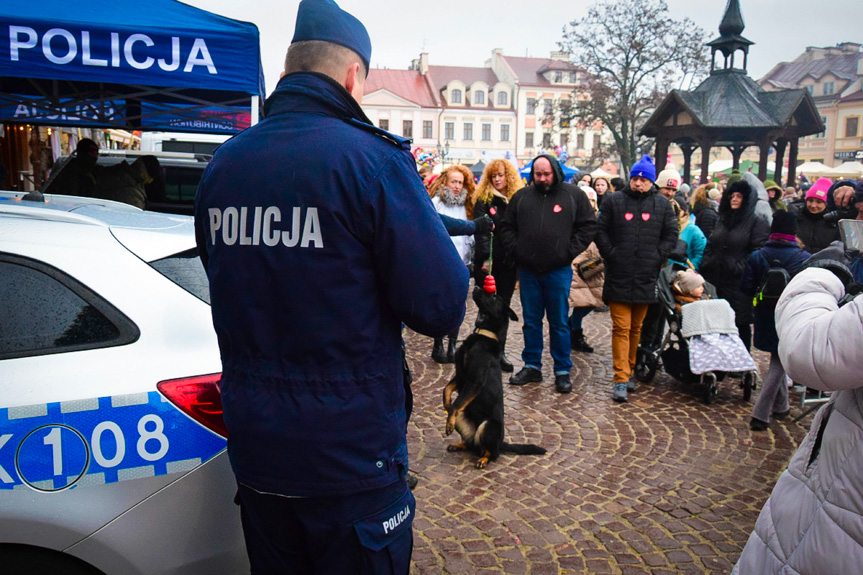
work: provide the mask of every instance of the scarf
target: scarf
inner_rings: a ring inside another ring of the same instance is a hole
[[[467,189],[464,187],[458,195],[454,194],[450,188],[444,187],[440,192],[440,201],[445,205],[449,207],[458,206],[464,206],[467,198]]]
[[[798,238],[794,235],[778,233],[771,233],[769,236],[769,241],[774,241],[778,240],[796,243]]]

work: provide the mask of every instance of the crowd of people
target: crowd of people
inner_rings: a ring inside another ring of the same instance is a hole
[[[478,285],[493,268],[502,295],[509,305],[518,281],[524,316],[523,368],[508,380],[514,386],[542,381],[542,318],[547,318],[556,391],[571,392],[569,351],[594,353],[581,322],[593,310],[610,311],[612,328],[613,400],[625,403],[638,386],[633,371],[639,346],[658,347],[666,325],[655,287],[661,268],[670,263],[678,263],[715,288],[715,297],[726,300],[733,310],[737,333],[747,351],[754,346],[772,355],[761,398],[752,413],[752,430],[765,430],[771,414],[778,420],[788,415],[786,379],[777,354],[772,302],[752,303],[769,268],[780,266],[793,276],[806,258],[840,239],[836,219],[828,214],[838,208],[833,193],[840,189],[845,217],[863,217],[863,184],[849,180],[834,182],[825,178],[785,190],[771,180],[762,182],[751,173],[733,175],[724,183],[686,184],[673,165],[657,173],[652,159],[646,155],[631,169],[629,180],[618,190],[611,173],[578,171],[567,183],[555,157],[542,155],[535,158],[525,186],[510,161],[496,160],[487,165],[474,192],[464,194],[462,180],[470,181],[470,172],[462,166],[448,166],[439,176],[423,177],[439,213],[460,219],[492,217],[493,232],[473,235],[473,255],[463,257]],[[431,357],[444,364],[452,359],[437,339]],[[465,197],[458,212],[445,206],[456,189]],[[451,239],[461,253],[471,240],[455,235]],[[513,371],[513,362],[505,355],[500,359],[503,371]],[[583,275],[588,268],[599,272]]]

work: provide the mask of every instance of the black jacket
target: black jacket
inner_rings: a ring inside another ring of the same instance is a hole
[[[554,173],[554,184],[542,193],[534,184],[523,188],[513,195],[500,226],[500,236],[508,254],[514,254],[516,264],[540,274],[571,265],[572,260],[589,246],[596,232],[596,216],[585,193],[575,185],[563,183],[564,178],[562,169],[556,159],[547,155],[541,155],[551,163]],[[533,182],[533,170],[529,181]]]
[[[788,210],[798,215],[798,231],[797,236],[804,245],[805,249],[813,254],[825,248],[833,241],[841,239],[837,225],[826,222],[822,217],[827,213],[826,209],[816,215],[812,213],[805,207],[805,200],[799,200],[788,204]]]
[[[493,240],[492,242],[490,234],[475,234],[474,263],[474,277],[479,286],[487,274],[482,270],[482,264],[492,256],[493,260],[493,271],[495,276],[515,269],[515,265],[511,258],[507,258],[506,250],[502,240],[500,231],[502,222],[508,206],[508,201],[497,195],[493,195],[490,201],[478,200],[474,206],[473,215],[474,221],[488,214],[494,223]]]
[[[703,204],[697,204],[692,209],[692,213],[695,217],[695,225],[701,229],[705,236],[708,240],[715,227],[719,219],[719,213],[711,206],[707,206]]]
[[[738,325],[748,324],[751,311],[751,299],[744,295],[740,288],[740,283],[749,255],[767,242],[770,232],[770,226],[766,219],[756,214],[754,210],[757,199],[757,192],[743,179],[731,185],[723,194],[719,209],[719,221],[708,240],[700,270],[704,277],[716,287],[719,297],[728,300],[736,313]],[[744,195],[743,204],[736,210],[732,210],[730,202],[733,191],[741,191]]]
[[[606,264],[603,298],[606,302],[651,303],[656,301],[655,285],[662,265],[675,248],[679,233],[678,222],[669,200],[657,192],[656,187],[645,193],[634,192],[627,184],[623,191],[612,194],[604,201],[599,216],[599,227],[595,241]]]

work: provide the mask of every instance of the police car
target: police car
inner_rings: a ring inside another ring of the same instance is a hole
[[[43,201],[23,200],[20,193],[0,192],[0,497],[0,569],[3,573],[160,574],[248,572],[238,508],[232,503],[237,488],[228,461],[218,388],[220,361],[216,337],[212,327],[206,278],[196,251],[192,218],[143,211],[110,201],[45,195]]]

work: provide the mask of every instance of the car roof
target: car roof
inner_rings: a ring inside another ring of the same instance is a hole
[[[32,201],[23,199],[25,193],[0,191],[0,217],[23,218],[38,221],[65,222],[71,224],[107,227],[115,238],[128,249],[143,260],[149,262],[195,248],[194,233],[194,221],[191,216],[187,216],[145,211],[127,204],[101,199],[50,194],[43,194],[44,201]]]

